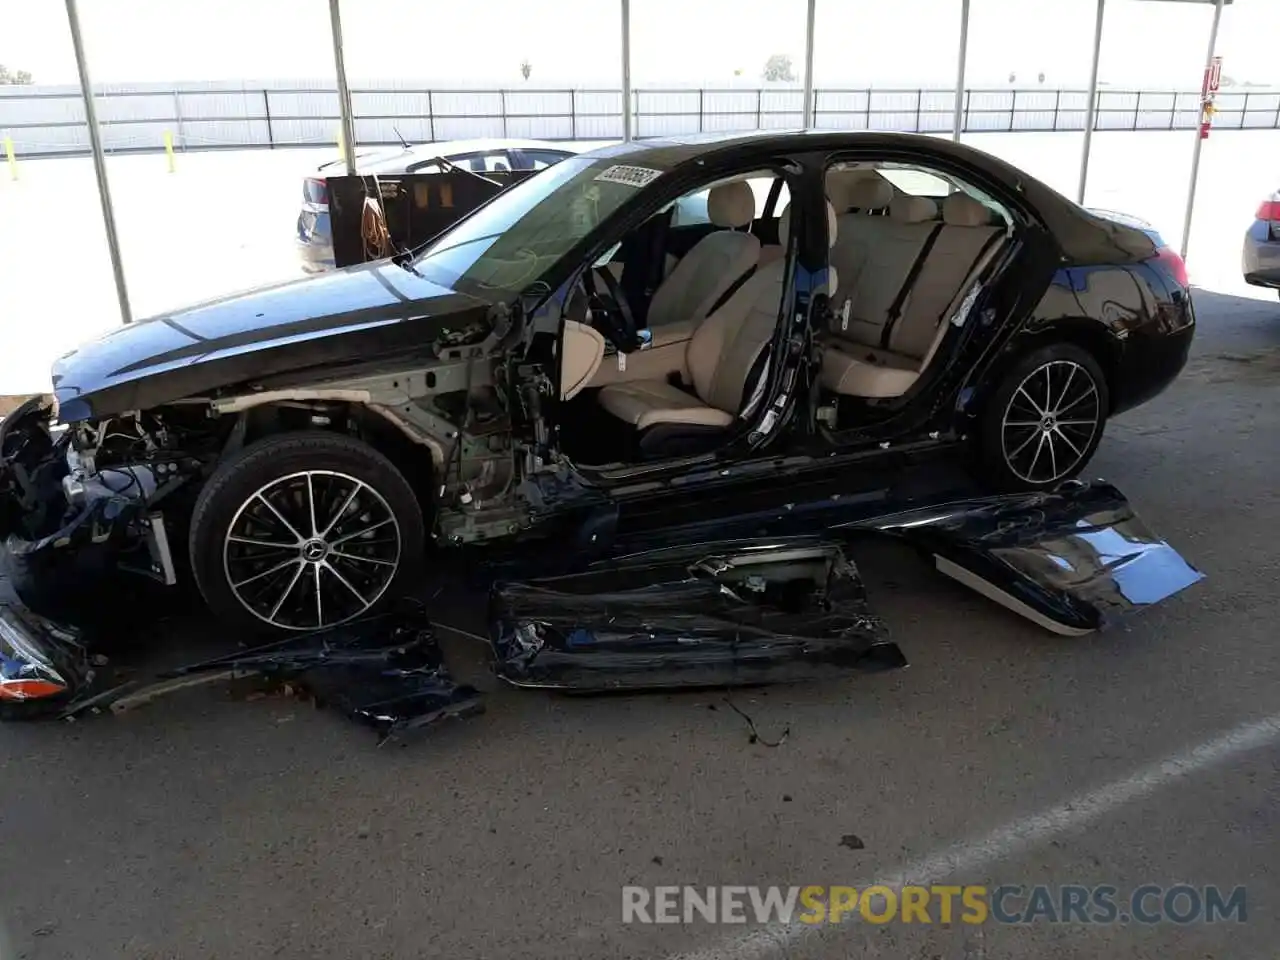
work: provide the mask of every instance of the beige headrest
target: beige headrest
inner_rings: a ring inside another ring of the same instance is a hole
[[[831,169],[827,174],[825,184],[827,196],[836,208],[838,213],[845,213],[851,205],[848,201],[849,193],[854,183],[868,176],[868,171],[855,168]]]
[[[785,249],[789,241],[790,221],[790,205],[788,204],[780,214],[778,228],[779,244]],[[835,208],[829,200],[826,207],[828,226],[828,241],[829,249],[834,246],[837,238],[838,218]]]
[[[708,216],[712,223],[723,228],[736,228],[749,225],[755,218],[755,196],[747,181],[739,180],[714,187],[709,191],[707,201]]]
[[[905,223],[916,223],[929,221],[936,218],[938,211],[937,204],[930,198],[900,194],[893,199],[889,206],[889,215],[891,219]]]
[[[877,174],[859,179],[850,184],[844,198],[847,203],[847,208],[855,208],[861,211],[876,210],[888,207],[894,198],[894,190],[889,182]]]
[[[942,205],[943,221],[949,225],[962,226],[984,226],[989,223],[990,215],[986,207],[966,194],[958,192],[948,196]]]

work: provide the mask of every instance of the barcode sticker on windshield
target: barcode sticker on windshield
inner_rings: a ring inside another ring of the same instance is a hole
[[[626,165],[615,165],[606,169],[594,178],[596,181],[620,183],[636,187],[643,187],[662,175],[662,171],[643,167]]]

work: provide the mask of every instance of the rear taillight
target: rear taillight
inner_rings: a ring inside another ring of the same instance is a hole
[[[1189,279],[1185,261],[1176,251],[1169,247],[1163,246],[1158,249],[1154,260],[1163,264],[1178,285],[1185,288],[1189,286]]]
[[[1280,222],[1280,199],[1271,199],[1262,203],[1259,207],[1256,214],[1256,219],[1264,221]]]
[[[308,178],[304,180],[304,198],[309,202],[319,204],[328,204],[327,185],[326,179],[321,178]]]

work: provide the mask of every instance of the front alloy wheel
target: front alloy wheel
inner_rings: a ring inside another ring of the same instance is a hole
[[[363,441],[336,433],[312,431],[271,436],[247,447],[218,468],[201,491],[191,518],[190,550],[193,575],[207,603],[220,619],[256,632],[295,632],[326,628],[372,613],[413,589],[424,546],[424,525],[418,499],[404,477],[387,458]]]
[[[400,560],[401,542],[399,526],[386,500],[369,485],[349,475],[325,470],[294,473],[264,485],[242,504],[232,521],[224,545],[223,561],[227,583],[244,608],[271,626],[285,629],[314,628],[332,625],[358,616],[373,607],[394,578]]]
[[[1005,376],[988,407],[982,430],[982,450],[986,475],[1000,489],[1049,489],[1079,473],[1091,458],[1101,438],[1109,409],[1109,396],[1105,378],[1093,357],[1075,345],[1062,343],[1038,350],[1024,358]]]

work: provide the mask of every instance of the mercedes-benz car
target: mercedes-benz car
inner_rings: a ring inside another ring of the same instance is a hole
[[[1280,190],[1261,203],[1257,210],[1253,221],[1245,235],[1242,254],[1242,266],[1244,279],[1248,284],[1280,291]]]
[[[734,570],[744,539],[886,533],[915,543],[947,574],[1050,629],[1069,634],[1096,628],[1117,612],[1161,600],[1194,580],[1183,560],[1140,525],[1114,488],[1073,480],[1087,467],[1111,416],[1157,396],[1184,367],[1196,320],[1181,261],[1145,223],[1085,210],[1011,165],[967,146],[916,135],[817,132],[623,143],[566,159],[500,193],[430,242],[388,258],[213,301],[120,328],[61,357],[53,369],[53,396],[35,397],[0,425],[0,523],[12,558],[34,575],[72,571],[58,597],[81,597],[104,564],[124,565],[169,583],[193,582],[215,615],[239,630],[289,635],[368,616],[435,576],[478,570],[511,584],[492,613],[517,656],[529,655],[554,632],[521,619],[553,595],[566,596],[559,614],[599,625],[621,616],[635,637],[663,622],[675,645],[707,591],[671,587],[673,569]],[[658,551],[661,581],[592,574],[601,569],[651,569],[633,558]],[[816,561],[828,547],[793,555],[775,542],[764,551],[769,565]],[[706,218],[672,219],[683,198],[705,193]],[[578,585],[527,586],[529,578],[581,575]],[[744,590],[769,592],[771,581],[740,570]],[[591,653],[590,641],[565,625],[565,642]]]
[[[570,144],[514,139],[483,139],[414,144],[385,150],[356,152],[357,175],[378,176],[439,171],[450,165],[480,174],[514,170],[539,170],[575,154],[578,148]],[[323,164],[303,179],[301,208],[297,219],[295,244],[304,271],[315,273],[335,268],[329,212],[329,196],[327,178],[345,173],[345,163],[341,158]]]

